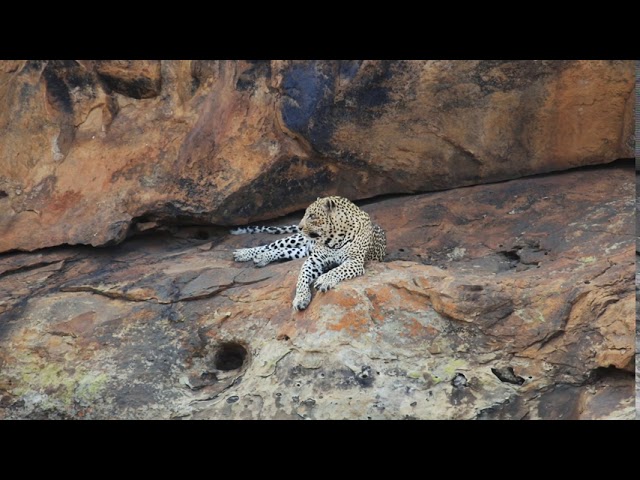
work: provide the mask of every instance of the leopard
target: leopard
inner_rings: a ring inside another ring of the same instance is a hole
[[[234,260],[241,262],[252,260],[257,267],[263,267],[276,260],[288,260],[306,257],[299,274],[292,304],[294,310],[299,311],[306,309],[312,300],[311,284],[318,291],[323,292],[336,287],[339,282],[363,275],[365,263],[371,261],[383,261],[386,254],[386,233],[379,225],[373,222],[368,214],[347,198],[339,196],[318,197],[307,209],[299,225],[275,227],[252,226],[236,228],[230,232],[235,235],[247,233],[265,233],[278,234],[293,233],[293,235],[259,247],[237,249],[234,253]]]

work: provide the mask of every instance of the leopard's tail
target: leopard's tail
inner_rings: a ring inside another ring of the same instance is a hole
[[[386,248],[387,244],[385,231],[377,224],[373,224],[373,242],[366,256],[365,260],[374,260],[383,261],[386,254]]]
[[[282,234],[301,233],[297,225],[291,225],[289,226],[271,226],[267,227],[263,226],[254,226],[240,227],[230,230],[231,235],[249,234],[260,233],[278,234]]]

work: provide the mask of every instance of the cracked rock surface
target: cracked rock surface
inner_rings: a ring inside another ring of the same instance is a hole
[[[109,248],[64,247],[0,256],[0,418],[369,419],[618,419],[634,417],[634,375],[635,293],[634,170],[629,164],[620,164],[418,195],[381,199],[362,205],[388,233],[387,261],[368,265],[365,276],[346,281],[324,294],[316,293],[308,309],[297,314],[290,307],[301,260],[269,265],[265,269],[231,261],[233,248],[259,245],[278,237],[266,235],[231,236],[221,228],[191,227],[142,235]],[[275,223],[290,224],[300,220],[299,212]]]
[[[390,194],[434,191],[607,162],[633,157],[634,61],[321,61],[64,61],[0,61],[0,252],[15,250],[29,251],[63,244],[112,245],[155,223],[234,225],[272,218],[306,208],[316,197],[337,194],[355,200]]]

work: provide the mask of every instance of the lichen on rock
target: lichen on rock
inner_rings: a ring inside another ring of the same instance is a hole
[[[370,419],[610,419],[634,417],[635,249],[633,168],[625,163],[438,192],[381,199],[361,205],[388,233],[388,255],[385,262],[370,264],[364,276],[342,282],[333,290],[318,294],[305,312],[292,312],[290,304],[302,259],[258,269],[233,262],[231,252],[237,247],[264,243],[266,236],[232,236],[220,227],[192,227],[161,234],[139,236],[109,248],[63,247],[0,257],[0,418]],[[299,212],[277,222],[291,225],[301,217]]]

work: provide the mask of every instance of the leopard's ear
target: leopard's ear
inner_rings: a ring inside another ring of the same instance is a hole
[[[325,209],[328,212],[326,213],[331,213],[332,211],[336,209],[337,205],[333,199],[331,198],[326,198],[324,205]]]

